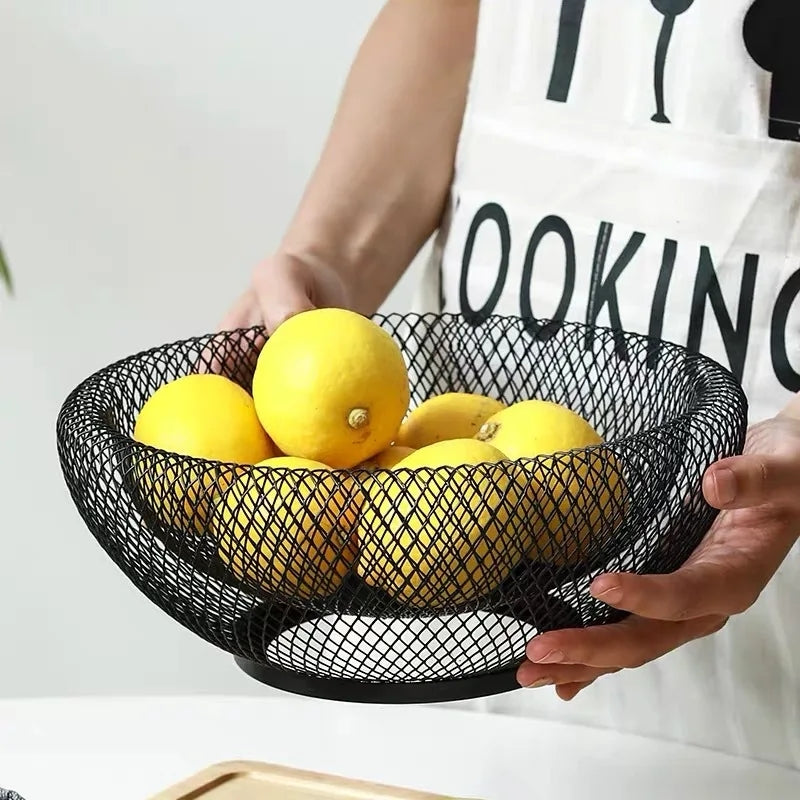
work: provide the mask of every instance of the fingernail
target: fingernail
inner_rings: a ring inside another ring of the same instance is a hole
[[[552,650],[542,656],[532,660],[536,663],[560,663],[564,661],[565,657],[563,652],[559,650]]]
[[[622,590],[617,587],[613,587],[595,596],[604,602],[613,603],[620,601],[622,597]]]
[[[611,604],[618,602],[622,599],[622,590],[617,585],[612,585],[604,588],[605,584],[601,582],[597,587],[593,586],[590,588],[590,592],[594,598]]]
[[[714,472],[714,479],[715,487],[720,505],[728,505],[734,501],[737,493],[737,484],[736,477],[732,470],[725,468],[720,468]]]
[[[553,685],[553,680],[549,678],[541,678],[531,683],[527,684],[525,688],[533,689],[540,688]]]

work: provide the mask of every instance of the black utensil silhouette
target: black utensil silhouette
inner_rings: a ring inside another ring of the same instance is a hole
[[[547,98],[559,102],[567,102],[574,70],[586,0],[562,0],[560,16],[558,38]]]
[[[664,19],[658,41],[655,58],[654,83],[657,110],[651,119],[655,122],[664,123],[671,123],[665,112],[664,89],[664,81],[667,57],[676,18],[681,14],[687,11],[693,4],[695,0],[650,0],[654,8],[663,15]]]

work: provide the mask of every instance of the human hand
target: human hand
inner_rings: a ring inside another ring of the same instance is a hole
[[[226,314],[219,325],[220,330],[231,330],[259,325],[264,325],[270,335],[284,321],[295,314],[318,307],[350,307],[350,300],[347,288],[338,274],[331,268],[318,262],[283,253],[278,253],[261,262],[253,272],[250,287],[243,293]]]
[[[525,661],[516,675],[521,685],[531,687],[554,685],[559,698],[570,700],[601,676],[644,665],[689,642],[720,631],[730,616],[744,612],[752,606],[800,536],[800,393],[778,416],[750,428],[743,455],[712,464],[703,479],[703,492],[710,505],[721,510],[708,534],[683,566],[669,575],[604,574],[597,577],[589,587],[594,598],[632,614],[619,623],[583,629],[564,629],[541,634],[528,644]]]
[[[281,323],[297,313],[319,307],[350,307],[349,293],[343,281],[333,269],[315,261],[280,252],[260,263],[252,273],[251,284],[226,313],[217,329],[224,332],[264,325],[268,335],[273,333]],[[203,351],[197,365],[198,371],[226,375],[247,384],[255,368],[264,338],[258,341],[248,334],[243,336],[217,337]]]

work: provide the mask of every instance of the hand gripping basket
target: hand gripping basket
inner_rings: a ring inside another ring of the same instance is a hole
[[[158,347],[117,362],[86,379],[66,399],[57,421],[58,451],[66,483],[81,517],[108,555],[145,595],[189,630],[232,655],[246,673],[271,686],[306,695],[361,702],[433,702],[484,696],[517,688],[515,673],[529,641],[538,633],[559,628],[605,624],[625,617],[588,594],[591,578],[605,571],[668,572],[680,567],[708,530],[716,513],[702,498],[702,475],[715,460],[742,452],[747,420],[747,402],[733,375],[712,361],[678,346],[635,335],[570,323],[491,317],[477,326],[456,315],[395,315],[374,317],[400,343],[409,367],[413,407],[431,395],[452,391],[484,392],[508,403],[537,397],[562,403],[591,421],[606,444],[539,459],[459,468],[371,473],[360,470],[305,473],[202,461],[148,448],[130,438],[138,411],[156,388],[188,372],[219,371],[249,389],[257,351],[265,340],[261,328],[209,335]],[[240,495],[228,500],[227,531],[214,503],[236,477]],[[294,535],[299,525],[308,534],[301,547]]]

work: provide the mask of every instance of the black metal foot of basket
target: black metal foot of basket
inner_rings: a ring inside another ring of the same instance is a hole
[[[304,696],[344,702],[380,704],[418,704],[452,702],[490,696],[505,693],[520,688],[516,678],[516,667],[483,675],[459,679],[413,683],[370,683],[356,680],[314,677],[270,668],[238,656],[235,661],[246,674],[262,683],[285,692]]]
[[[414,704],[451,702],[490,696],[509,692],[520,688],[516,678],[518,664],[514,663],[476,675],[433,680],[375,681],[307,674],[299,669],[279,669],[244,656],[235,656],[236,663],[247,675],[264,684],[294,694],[336,701],[377,704]],[[323,613],[308,613],[279,604],[267,603],[238,619],[235,628],[237,644],[250,652],[264,652],[283,635],[289,635],[303,625],[324,617]],[[541,596],[536,603],[504,604],[490,598],[486,605],[497,615],[529,627],[539,633],[560,628],[582,626],[581,617],[572,606],[556,596]],[[346,583],[341,594],[343,603],[358,596],[369,605],[389,607],[380,592],[367,586],[353,576]],[[518,572],[537,574],[536,565]]]

